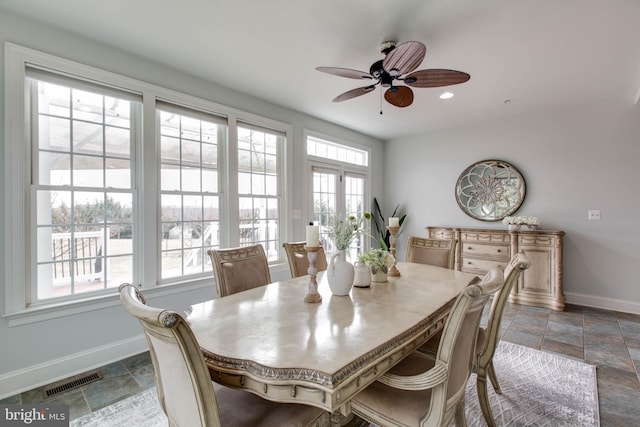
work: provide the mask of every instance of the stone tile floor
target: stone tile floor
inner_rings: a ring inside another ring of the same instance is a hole
[[[640,316],[573,305],[568,305],[564,312],[512,304],[508,304],[503,317],[502,328],[503,339],[510,342],[567,356],[597,366],[597,376],[601,423],[602,427],[640,425]],[[98,368],[105,374],[103,379],[63,393],[46,401],[52,403],[62,403],[70,405],[70,417],[74,419],[154,386],[154,370],[147,352]],[[44,386],[3,399],[0,403],[35,403],[45,401],[43,391],[50,386]]]

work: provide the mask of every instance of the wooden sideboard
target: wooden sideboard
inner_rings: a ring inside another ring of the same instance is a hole
[[[458,243],[456,250],[455,270],[482,275],[495,266],[505,267],[512,256],[518,252],[524,252],[531,261],[531,268],[527,269],[511,292],[510,301],[515,303],[549,308],[560,311],[564,309],[565,301],[562,284],[562,253],[564,232],[544,230],[534,231],[512,231],[493,229],[459,228],[450,227],[426,227],[428,238],[439,239],[456,239]]]

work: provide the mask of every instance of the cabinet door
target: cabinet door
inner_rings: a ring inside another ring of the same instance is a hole
[[[521,303],[537,305],[560,310],[564,308],[564,297],[561,284],[561,247],[555,236],[519,236],[518,251],[524,252],[531,262],[531,267],[525,271],[512,293],[512,301]]]

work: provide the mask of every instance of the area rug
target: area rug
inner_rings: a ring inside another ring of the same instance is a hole
[[[504,394],[498,396],[489,384],[489,394],[492,411],[498,426],[541,426],[556,427],[565,426],[596,427],[600,425],[595,367],[572,359],[506,342],[500,342],[494,360],[495,368]],[[141,427],[152,427],[167,426],[167,420],[158,403],[156,389],[153,388],[72,421],[70,425],[76,427],[118,427],[122,426]],[[467,420],[470,427],[486,425],[479,406],[476,393],[475,374],[469,380],[466,392],[466,408]]]
[[[494,418],[498,426],[542,426],[554,427],[567,426],[596,427],[600,426],[597,388],[596,367],[577,360],[501,341],[494,357],[494,365],[503,395],[497,395],[488,380],[488,393]],[[473,373],[466,388],[466,414],[469,427],[486,426],[478,401],[476,391],[476,377]]]

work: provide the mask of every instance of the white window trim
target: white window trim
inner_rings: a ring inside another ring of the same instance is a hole
[[[27,266],[29,238],[26,223],[29,201],[30,148],[29,132],[26,128],[25,69],[27,64],[48,68],[137,93],[143,94],[143,121],[142,134],[146,136],[139,141],[136,158],[138,162],[136,169],[146,174],[136,173],[137,191],[142,193],[135,226],[144,238],[137,239],[138,265],[134,265],[134,275],[145,277],[145,283],[153,284],[149,289],[154,294],[167,294],[210,286],[210,275],[157,289],[159,261],[145,263],[145,259],[158,257],[157,245],[159,220],[158,173],[158,156],[143,155],[147,152],[155,150],[156,99],[166,100],[227,117],[230,125],[238,120],[255,124],[282,132],[287,136],[284,154],[283,204],[281,240],[285,242],[288,234],[291,182],[293,127],[289,124],[229,107],[210,101],[154,85],[14,44],[5,41],[5,69],[4,88],[5,92],[4,173],[5,214],[4,218],[5,308],[3,316],[12,326],[46,320],[119,304],[118,296],[111,293],[107,295],[91,295],[83,299],[41,305],[25,309]],[[231,203],[226,203],[220,220],[238,217],[231,214]],[[154,221],[141,221],[149,216],[144,213],[145,206],[153,208]],[[285,260],[271,266],[275,272],[288,268]],[[230,194],[233,178],[225,181],[224,194]],[[147,187],[142,189],[143,181]]]

